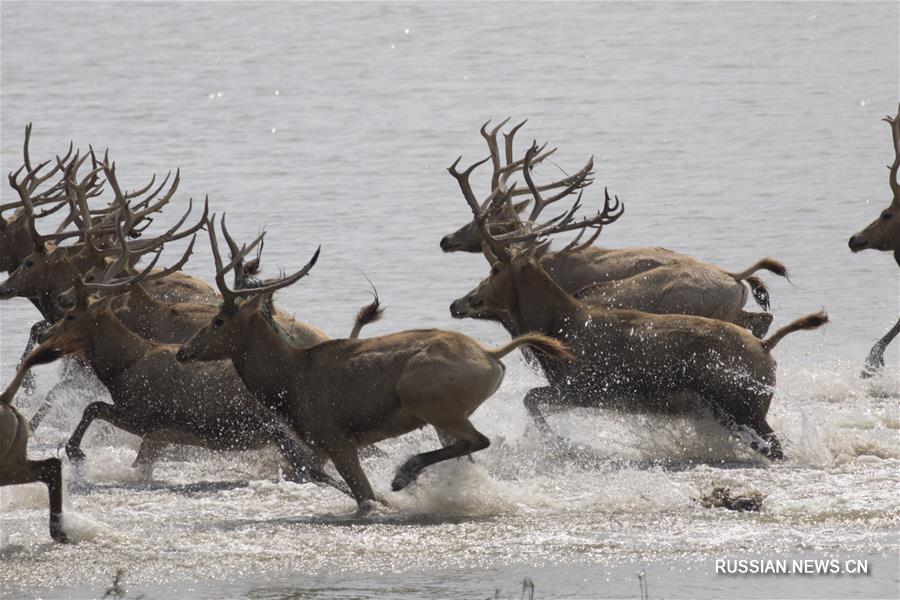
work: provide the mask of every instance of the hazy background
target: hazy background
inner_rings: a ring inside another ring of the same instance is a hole
[[[898,3],[531,3],[525,4],[3,3],[0,109],[3,173],[19,167],[24,125],[33,121],[32,157],[49,157],[68,145],[109,147],[124,186],[138,188],[154,173],[181,167],[182,187],[165,220],[175,220],[188,197],[209,197],[214,212],[228,212],[231,233],[248,240],[266,226],[264,273],[300,267],[320,243],[324,251],[311,276],[279,294],[279,303],[333,335],[346,335],[355,310],[369,298],[364,273],[375,283],[389,312],[368,334],[432,325],[463,330],[488,343],[508,339],[503,329],[449,318],[448,305],[487,274],[486,263],[477,255],[443,255],[437,241],[471,216],[447,168],[460,153],[466,163],[487,156],[478,128],[487,119],[530,119],[520,135],[520,151],[534,137],[560,147],[555,163],[572,173],[593,153],[597,182],[584,196],[589,207],[607,186],[626,203],[626,216],[603,232],[602,246],[662,245],[737,271],[768,254],[789,265],[794,286],[768,274],[777,326],[824,306],[833,319],[827,329],[789,337],[775,351],[781,365],[772,421],[798,457],[786,467],[663,471],[602,463],[582,472],[566,463],[535,474],[526,467],[543,458],[540,445],[529,440],[520,398],[538,379],[514,356],[504,388],[476,414],[476,423],[496,442],[471,473],[457,464],[428,479],[447,500],[415,503],[412,512],[462,514],[463,524],[336,527],[314,523],[251,523],[262,515],[350,512],[346,500],[307,489],[189,500],[172,493],[122,491],[71,496],[70,504],[116,531],[87,527],[98,540],[67,549],[46,545],[40,493],[3,491],[10,549],[1,579],[21,590],[104,581],[113,565],[132,565],[133,579],[205,579],[238,562],[256,576],[269,564],[286,564],[287,573],[330,573],[339,567],[364,574],[339,589],[368,588],[376,572],[411,572],[388,585],[491,594],[490,581],[515,583],[536,564],[592,563],[585,570],[541,572],[547,593],[599,595],[593,577],[607,578],[602,593],[635,595],[631,566],[611,577],[595,565],[627,556],[639,562],[652,555],[679,574],[656,585],[660,594],[738,595],[735,579],[696,579],[678,566],[685,552],[700,556],[705,567],[728,551],[871,551],[896,557],[898,443],[896,401],[876,397],[896,395],[898,343],[888,352],[889,372],[874,390],[856,378],[866,352],[898,316],[898,267],[888,253],[850,254],[846,239],[875,218],[891,199],[886,166],[893,158],[889,127],[879,119],[898,108]],[[560,416],[555,425],[594,444],[603,457],[714,463],[703,442],[667,445],[666,436],[697,438],[689,427],[646,437],[643,427],[605,415]],[[698,487],[723,477],[775,497],[761,518],[707,513],[690,500]],[[88,436],[88,481],[126,480],[135,438],[108,434]],[[22,299],[2,303],[0,374],[7,381],[37,313]],[[813,580],[824,589],[810,592],[811,579],[771,580],[772,594],[894,594],[881,580]],[[160,470],[160,479],[196,481],[227,472],[228,460],[205,456],[190,463],[174,459]],[[50,418],[35,447],[51,452],[72,430],[85,399],[74,399]],[[367,467],[377,487],[385,488],[393,466],[407,453],[435,442],[425,434],[396,447],[392,458]],[[185,270],[211,280],[213,271],[205,237]],[[156,519],[144,521],[131,509],[149,497]],[[246,511],[250,525],[230,527],[236,512]],[[55,370],[41,370],[41,386],[53,384]],[[350,564],[340,548],[362,548]],[[560,175],[550,164],[540,178]],[[38,400],[18,402],[31,411]]]

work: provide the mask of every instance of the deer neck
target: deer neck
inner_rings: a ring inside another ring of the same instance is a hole
[[[100,313],[89,332],[89,343],[86,353],[86,357],[102,382],[107,383],[115,379],[154,348],[154,344],[129,330],[112,312],[107,310]]]
[[[557,333],[580,311],[580,303],[564,290],[537,264],[531,263],[517,273],[513,280],[515,287],[516,305],[511,312],[522,331],[538,331],[551,336]]]
[[[242,343],[232,357],[233,364],[248,388],[263,404],[280,413],[285,414],[292,388],[303,375],[303,353],[294,348],[276,324],[260,312],[253,316],[252,329],[242,336]]]

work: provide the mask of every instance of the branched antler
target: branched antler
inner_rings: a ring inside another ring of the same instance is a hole
[[[321,249],[320,245],[308,263],[298,271],[290,275],[265,281],[261,285],[250,288],[236,289],[232,290],[228,286],[225,279],[226,274],[233,269],[264,239],[265,232],[261,233],[251,244],[243,246],[232,258],[228,264],[224,265],[218,245],[215,229],[215,216],[213,215],[207,222],[207,228],[216,268],[215,280],[223,299],[225,305],[233,308],[238,298],[273,292],[293,284],[308,274],[318,259]]]

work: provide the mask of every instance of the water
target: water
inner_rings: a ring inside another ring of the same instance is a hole
[[[551,417],[551,425],[583,448],[574,455],[546,449],[529,426],[520,398],[540,380],[514,355],[503,387],[473,418],[494,443],[472,463],[454,462],[432,468],[405,494],[387,492],[394,467],[407,456],[437,443],[427,431],[382,444],[389,456],[364,463],[374,484],[397,508],[355,521],[352,502],[334,492],[279,482],[272,452],[231,455],[177,451],[168,453],[149,483],[131,471],[137,439],[96,423],[86,437],[87,462],[79,472],[67,464],[67,524],[78,544],[53,546],[46,535],[46,495],[38,485],[1,489],[0,584],[4,597],[101,597],[121,568],[129,597],[490,597],[518,597],[524,576],[536,582],[536,597],[640,597],[637,571],[645,571],[650,597],[895,597],[898,591],[898,466],[898,345],[887,352],[887,374],[871,382],[857,379],[863,357],[898,316],[898,269],[888,254],[849,254],[846,241],[891,200],[884,167],[891,159],[889,129],[879,118],[895,109],[898,97],[898,4],[345,4],[2,4],[2,171],[18,167],[24,123],[34,121],[33,157],[61,153],[68,141],[110,148],[126,187],[138,187],[153,172],[182,167],[181,199],[209,195],[214,211],[228,211],[232,232],[245,240],[266,225],[265,271],[300,267],[320,243],[324,253],[309,279],[279,294],[279,303],[336,336],[347,334],[355,310],[368,299],[366,275],[376,284],[389,313],[367,335],[425,326],[459,329],[493,345],[508,338],[497,326],[450,319],[447,306],[487,274],[483,258],[440,253],[437,240],[469,217],[454,182],[444,170],[459,154],[474,162],[486,153],[476,129],[488,118],[530,118],[523,134],[559,145],[558,165],[575,170],[594,153],[598,186],[607,185],[627,203],[627,216],[603,232],[604,246],[664,245],[737,271],[769,254],[789,265],[794,286],[769,275],[776,327],[824,305],[834,322],[822,331],[792,335],[777,347],[778,387],[769,420],[786,442],[787,462],[768,466],[733,443],[711,423],[580,411]],[[724,576],[713,572],[716,558],[868,558],[869,576]],[[0,375],[8,381],[35,313],[24,300],[2,303]],[[90,399],[72,394],[52,411],[30,446],[36,456],[54,454]],[[702,508],[697,499],[716,485],[766,496],[759,514]],[[212,260],[203,240],[186,271],[211,279]],[[59,369],[39,369],[39,392],[50,389]],[[38,406],[39,396],[16,401],[29,414]]]

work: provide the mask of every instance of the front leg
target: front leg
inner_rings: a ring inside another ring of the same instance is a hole
[[[896,324],[880,339],[874,344],[867,357],[864,368],[860,375],[863,378],[870,378],[879,372],[884,366],[884,353],[887,347],[900,332],[900,318]]]
[[[80,447],[84,435],[94,419],[98,418],[107,421],[116,427],[137,435],[143,435],[142,431],[135,427],[129,416],[125,414],[115,405],[102,402],[95,402],[88,405],[83,412],[82,418],[75,430],[67,442],[65,448],[70,461],[77,462],[83,460],[85,456]]]
[[[358,512],[360,516],[367,514],[373,510],[376,502],[378,500],[361,466],[355,445],[341,444],[340,446],[326,449],[335,467],[350,489],[352,494],[358,505]]]
[[[41,335],[45,331],[53,324],[47,320],[43,320],[36,323],[31,327],[28,340],[24,351],[20,358],[17,368],[21,367],[22,363],[27,355],[32,351]],[[35,390],[35,381],[34,374],[29,370],[24,379],[22,385],[22,391],[29,396],[33,394]]]

